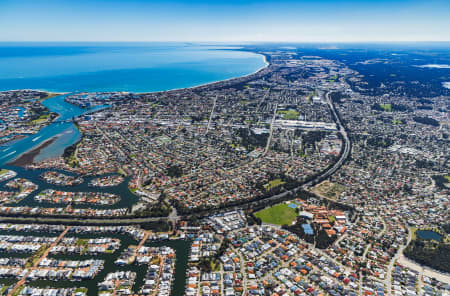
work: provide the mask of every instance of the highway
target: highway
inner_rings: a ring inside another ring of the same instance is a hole
[[[343,151],[338,160],[331,168],[324,172],[317,178],[303,185],[302,188],[306,188],[314,184],[314,181],[328,177],[335,173],[343,164],[346,160],[350,154],[351,148],[351,143],[347,133],[341,121],[329,96],[330,92],[328,92],[325,96],[328,104],[335,118],[338,130],[343,137],[343,143],[344,147]]]
[[[263,202],[271,201],[283,198],[289,195],[293,195],[297,192],[302,189],[304,190],[307,189],[318,182],[330,176],[336,172],[344,163],[350,154],[351,148],[351,143],[346,130],[341,121],[329,96],[330,91],[326,95],[326,99],[329,106],[336,120],[337,127],[339,131],[343,137],[343,150],[338,160],[332,167],[327,169],[317,176],[312,180],[301,185],[295,188],[267,198],[255,201],[250,202],[242,205],[230,207],[225,209],[220,210],[220,212],[232,210],[245,209],[251,204],[256,205]]]
[[[222,212],[249,208],[251,206],[257,206],[258,204],[281,199],[290,195],[293,195],[300,190],[306,190],[320,181],[334,174],[344,163],[350,154],[351,148],[351,143],[346,130],[341,121],[329,96],[329,91],[325,96],[328,105],[335,118],[337,127],[343,138],[343,150],[335,164],[318,175],[314,179],[295,188],[263,199],[252,201],[241,205],[225,207],[220,209],[211,209],[208,214],[218,213]],[[9,221],[7,222],[30,223],[68,224],[98,224],[115,225],[136,224],[148,222],[163,221],[176,221],[184,216],[178,214],[175,210],[169,217],[149,217],[129,218],[125,217],[121,218],[114,217],[101,219],[97,218],[81,217],[56,218],[50,217],[18,217],[0,216],[0,222]]]

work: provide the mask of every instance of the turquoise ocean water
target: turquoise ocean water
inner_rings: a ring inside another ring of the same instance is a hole
[[[116,91],[147,92],[189,87],[211,82],[245,75],[253,72],[264,66],[263,56],[247,52],[230,50],[224,47],[186,44],[165,43],[0,43],[0,90],[23,89],[39,89],[60,92],[95,91]]]
[[[0,43],[0,90],[23,89],[38,89],[57,92],[110,91],[148,92],[190,87],[249,74],[265,66],[264,58],[260,55],[218,47],[184,44],[135,43]],[[48,139],[55,137],[55,141],[36,156],[35,161],[60,156],[64,149],[80,139],[80,134],[72,122],[55,122],[33,135],[12,143],[0,146],[0,166],[18,157],[23,153],[41,144]],[[64,95],[44,100],[43,104],[52,111],[59,114],[59,120],[66,120],[92,110],[82,109],[64,102]]]

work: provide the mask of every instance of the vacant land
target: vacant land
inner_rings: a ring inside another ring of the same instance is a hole
[[[392,107],[391,104],[380,104],[380,107],[385,111],[390,112],[392,111]]]
[[[283,119],[288,120],[297,120],[300,113],[294,110],[282,110],[277,112],[278,114],[282,114],[283,115]]]
[[[287,204],[283,203],[281,204],[275,205],[269,208],[267,208],[256,213],[255,212],[255,216],[261,219],[263,223],[267,223],[279,225],[291,225],[292,222],[297,215],[295,209],[290,208]]]
[[[314,187],[312,191],[320,196],[335,200],[338,199],[341,194],[345,191],[345,187],[339,184],[330,182],[331,181],[325,180]]]
[[[338,79],[338,75],[334,75],[332,76],[327,80],[330,82],[334,82]]]
[[[275,179],[273,180],[268,183],[264,185],[264,188],[268,191],[270,191],[272,189],[282,185],[286,183],[280,179]]]
[[[48,121],[50,117],[50,113],[48,113],[40,115],[40,117],[30,122],[31,125],[34,125]]]

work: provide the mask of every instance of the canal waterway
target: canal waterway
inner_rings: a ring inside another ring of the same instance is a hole
[[[58,92],[101,91],[123,91],[142,92],[157,91],[194,86],[249,74],[267,65],[263,56],[248,52],[210,46],[152,43],[138,44],[134,43],[94,44],[76,43],[72,44],[10,43],[2,43],[0,47],[0,82],[0,90],[19,89],[41,89]],[[72,187],[57,186],[46,183],[38,177],[44,170],[29,171],[19,168],[6,165],[26,152],[35,149],[51,139],[50,144],[42,149],[34,158],[36,162],[60,156],[65,148],[80,140],[81,135],[71,120],[76,117],[109,106],[99,106],[88,109],[80,108],[64,101],[66,94],[46,99],[41,103],[51,111],[58,114],[58,118],[35,134],[0,145],[0,167],[12,169],[18,173],[17,177],[25,178],[39,185],[39,189],[17,204],[21,206],[61,207],[65,204],[48,204],[34,202],[34,196],[44,189],[54,189],[64,191],[97,191],[114,193],[121,196],[120,202],[110,206],[97,206],[97,208],[112,208],[130,207],[138,200],[127,188],[128,179],[118,186],[107,188],[91,188],[87,186],[88,179],[82,184]],[[96,207],[89,205],[74,205],[75,208]],[[8,190],[3,187],[0,182],[0,190]],[[16,56],[16,52],[21,52],[21,57]]]
[[[0,166],[17,172],[17,177],[24,178],[31,181],[40,187],[40,188],[19,202],[11,205],[15,206],[64,207],[68,204],[40,203],[33,198],[44,189],[53,189],[62,191],[83,192],[104,192],[117,194],[121,197],[120,201],[112,205],[102,205],[74,204],[72,208],[87,208],[106,209],[129,208],[139,200],[136,196],[128,190],[128,177],[120,184],[116,186],[97,188],[88,186],[89,181],[95,177],[85,177],[83,183],[76,186],[61,186],[50,184],[40,178],[41,174],[49,169],[28,170],[21,167],[11,166],[6,164],[28,151],[50,139],[56,137],[55,141],[40,152],[35,159],[37,161],[48,158],[60,156],[63,152],[65,148],[77,142],[81,136],[78,130],[70,120],[75,117],[102,109],[109,106],[98,106],[94,108],[83,109],[64,101],[65,95],[61,95],[44,100],[43,104],[52,112],[58,113],[58,117],[54,122],[40,130],[37,134],[31,135],[19,140],[0,146]],[[0,190],[9,191],[4,186],[8,181],[0,182]],[[74,176],[74,173],[58,170],[54,170],[66,174]]]
[[[49,258],[65,260],[84,260],[93,259],[104,260],[104,265],[102,270],[91,280],[75,281],[51,281],[41,280],[28,282],[28,285],[35,287],[80,287],[84,287],[88,288],[88,296],[98,295],[98,283],[104,280],[107,274],[116,271],[131,271],[136,273],[135,283],[132,289],[136,294],[143,284],[148,269],[148,265],[139,265],[133,264],[131,265],[119,266],[114,263],[124,250],[133,245],[137,246],[138,242],[129,235],[112,233],[92,234],[78,234],[68,233],[65,237],[73,237],[89,239],[94,238],[108,237],[120,239],[121,243],[120,248],[112,254],[88,255],[61,254],[55,255],[49,255]],[[191,242],[186,240],[167,240],[163,241],[150,241],[146,242],[145,246],[156,247],[166,246],[173,248],[176,254],[175,271],[171,295],[178,296],[184,295],[184,288],[186,280],[186,274],[188,258]],[[0,235],[42,236],[42,233],[0,231]],[[32,254],[28,254],[0,253],[0,257],[11,257],[18,258],[31,257]],[[11,284],[17,281],[12,279],[0,279],[0,284]],[[50,236],[56,236],[59,234],[46,234]]]
[[[77,176],[77,174],[61,170],[51,169],[44,169],[28,170],[22,167],[8,166],[3,166],[3,168],[12,170],[17,172],[17,176],[31,181],[40,187],[39,189],[33,192],[18,203],[10,204],[12,206],[23,206],[48,208],[53,207],[66,207],[68,204],[58,203],[52,203],[38,202],[33,198],[42,191],[46,189],[52,189],[61,191],[78,192],[103,192],[116,194],[120,197],[120,201],[112,205],[73,204],[72,205],[73,208],[83,208],[106,209],[129,208],[138,201],[138,197],[129,190],[128,185],[130,178],[126,177],[123,182],[118,185],[109,187],[92,187],[88,186],[89,182],[93,179],[100,176],[95,176],[83,177],[83,183],[75,186],[62,186],[50,184],[44,181],[40,176],[44,171],[56,171],[73,176]],[[4,186],[10,180],[0,182],[0,190],[8,191],[10,190]],[[115,174],[106,174],[99,177],[102,177]]]
[[[60,95],[45,100],[41,103],[51,111],[58,114],[58,118],[51,124],[41,129],[38,133],[28,136],[13,143],[6,143],[0,146],[0,166],[4,165],[9,162],[17,158],[22,154],[40,145],[51,138],[56,137],[56,140],[51,144],[43,149],[35,160],[41,160],[45,158],[56,157],[61,155],[65,148],[77,142],[81,136],[74,124],[70,120],[80,115],[104,108],[106,106],[97,106],[93,108],[84,109],[68,103],[64,101],[65,95]]]
[[[128,45],[118,44],[103,45],[79,44],[70,45],[2,44],[0,50],[0,90],[33,88],[59,92],[94,91],[125,91],[142,92],[157,91],[194,86],[249,74],[267,65],[263,57],[251,53],[179,44]],[[84,182],[76,186],[60,186],[46,183],[39,176],[48,169],[31,170],[5,165],[24,153],[37,147],[50,139],[55,138],[53,142],[45,148],[35,157],[35,161],[60,156],[65,148],[79,141],[81,135],[72,122],[73,118],[108,106],[101,106],[89,109],[83,109],[65,102],[65,94],[44,100],[43,105],[59,115],[55,122],[41,129],[38,133],[0,145],[0,167],[16,171],[18,177],[27,179],[38,185],[40,188],[14,206],[65,207],[67,204],[39,203],[34,200],[35,195],[46,189],[83,192],[107,192],[117,194],[121,197],[119,202],[111,206],[71,205],[75,208],[130,208],[139,199],[128,190],[128,178],[116,186],[101,188],[89,187],[88,183],[93,177],[84,177]],[[49,257],[67,260],[104,259],[104,269],[92,280],[79,282],[63,281],[31,281],[28,285],[43,287],[88,287],[88,295],[98,295],[97,283],[104,280],[107,273],[119,270],[129,270],[138,273],[133,289],[135,293],[142,286],[147,270],[147,265],[136,265],[118,266],[113,263],[127,247],[139,244],[128,235],[114,234],[70,234],[66,236],[76,236],[82,238],[107,237],[120,238],[122,247],[113,254],[97,255],[54,255]],[[175,275],[172,287],[172,295],[179,296],[184,295],[184,289],[190,242],[183,240],[150,241],[145,244],[151,246],[168,246],[176,251]],[[0,234],[33,235],[58,236],[54,233],[40,233],[0,231]],[[0,257],[23,257],[28,255],[22,254],[0,253]],[[10,284],[17,281],[12,279],[0,279],[0,284]],[[0,190],[10,190],[3,186],[9,181],[0,182]],[[74,173],[55,170],[70,175]],[[23,57],[16,56],[17,52],[21,52]]]

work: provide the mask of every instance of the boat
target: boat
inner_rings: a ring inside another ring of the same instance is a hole
[[[4,156],[0,158],[1,159],[5,158],[15,153],[17,151],[13,151]]]

